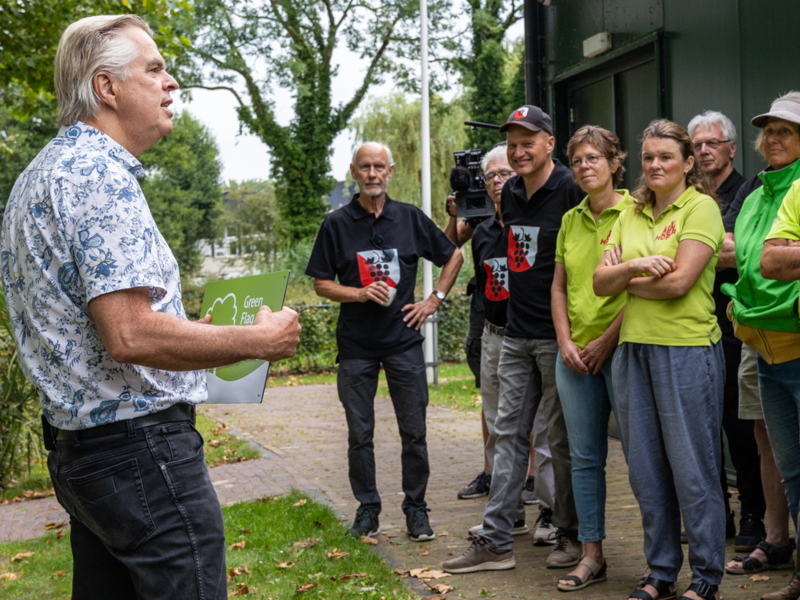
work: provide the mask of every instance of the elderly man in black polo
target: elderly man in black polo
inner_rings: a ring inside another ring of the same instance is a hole
[[[351,174],[359,187],[350,204],[331,213],[322,224],[306,272],[313,279],[317,295],[342,304],[337,329],[337,339],[339,354],[338,393],[345,410],[349,434],[349,476],[354,495],[360,503],[350,534],[356,537],[379,534],[380,496],[377,489],[373,447],[374,402],[380,368],[384,367],[402,441],[402,484],[405,495],[403,506],[410,538],[414,541],[433,540],[435,535],[429,524],[425,494],[429,473],[426,437],[426,412],[428,392],[420,328],[426,319],[438,309],[454,282],[463,261],[461,252],[427,216],[414,206],[392,200],[385,191],[393,172],[391,150],[383,144],[368,142],[356,149],[350,166]],[[419,258],[425,258],[443,268],[440,280],[429,297],[415,304],[414,293]]]

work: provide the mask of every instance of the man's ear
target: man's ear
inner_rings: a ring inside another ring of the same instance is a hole
[[[731,160],[733,160],[735,158],[737,146],[735,141],[731,143]]]
[[[95,93],[102,103],[107,105],[113,109],[117,109],[117,79],[105,71],[100,71],[94,75],[92,82]]]

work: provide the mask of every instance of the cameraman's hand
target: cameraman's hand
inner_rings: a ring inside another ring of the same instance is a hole
[[[457,209],[455,201],[456,197],[453,193],[447,197],[447,211],[448,215],[452,218],[457,218]]]
[[[426,319],[438,309],[442,302],[435,296],[431,295],[426,300],[412,304],[405,305],[402,309],[402,312],[409,311],[407,315],[403,318],[409,328],[414,327],[417,331],[423,325]]]
[[[357,300],[362,303],[371,300],[379,304],[387,301],[390,296],[390,287],[385,282],[379,281],[380,282],[375,282],[364,288],[359,288]]]
[[[291,357],[295,354],[301,328],[299,321],[298,314],[292,309],[285,307],[280,312],[272,312],[268,306],[261,306],[251,327],[257,328],[262,337],[262,342],[259,349],[259,358],[272,362],[278,360]]]

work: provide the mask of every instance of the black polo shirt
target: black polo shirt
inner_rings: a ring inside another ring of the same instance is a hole
[[[712,293],[715,303],[715,312],[725,341],[738,345],[742,343],[734,336],[732,324],[727,317],[726,311],[730,300],[729,296],[722,293],[721,286],[725,283],[731,283],[735,284],[738,280],[738,272],[736,268],[727,268],[716,273],[714,287]],[[732,206],[738,192],[746,180],[735,168],[715,192],[718,197],[723,218],[724,219]]]
[[[505,327],[507,320],[507,310],[509,291],[507,249],[503,227],[496,217],[492,217],[477,225],[472,238],[472,250],[476,279],[476,289],[475,293],[483,302],[485,318],[489,322],[499,327]]]
[[[378,218],[364,209],[358,201],[359,194],[355,194],[349,204],[329,214],[323,222],[312,252],[306,272],[311,277],[329,280],[338,279],[340,284],[351,287],[363,287],[380,280],[397,289],[397,296],[389,307],[384,307],[373,301],[342,303],[337,328],[339,359],[382,358],[404,352],[423,340],[422,334],[404,324],[402,307],[413,302],[419,258],[426,258],[438,266],[448,263],[456,247],[433,222],[420,210],[412,205],[391,200],[387,195],[382,212]],[[383,248],[391,251],[387,253],[376,247],[370,240],[379,234],[383,239]]]
[[[528,199],[522,175],[513,177],[504,185],[501,195],[501,210],[504,223],[509,271],[509,291],[508,318],[505,335],[510,337],[536,339],[557,339],[551,313],[551,287],[554,275],[556,242],[563,215],[578,204],[585,194],[574,181],[572,171],[554,159],[554,169],[545,184]]]

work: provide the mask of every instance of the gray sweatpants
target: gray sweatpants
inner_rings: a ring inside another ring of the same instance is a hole
[[[654,577],[671,582],[676,580],[683,561],[680,539],[682,513],[689,544],[689,558],[693,583],[719,584],[723,573],[725,545],[725,512],[720,480],[721,450],[720,438],[725,372],[725,365],[722,345],[680,347],[630,343],[626,341],[616,350],[612,365],[612,375],[622,436],[628,449],[630,483],[640,507],[644,532],[644,552]]]
[[[555,361],[558,350],[557,341],[504,337],[498,368],[501,393],[495,427],[497,436],[494,466],[488,503],[485,510],[483,528],[478,534],[496,548],[504,550],[513,548],[511,530],[516,516],[520,496],[526,480],[531,446],[529,438],[539,406],[543,403],[547,422],[547,435],[553,461],[555,488],[553,524],[565,535],[577,538],[578,522],[572,490],[571,463],[566,426],[555,382]]]

